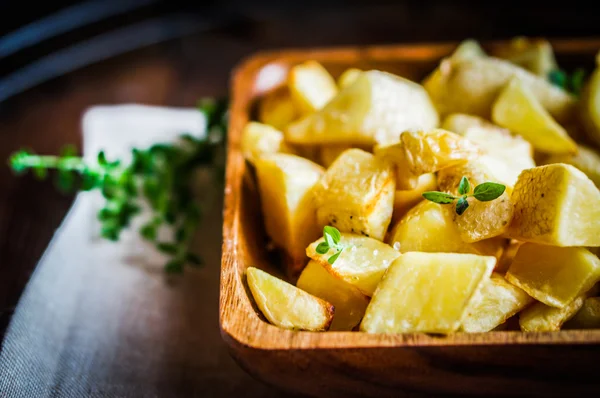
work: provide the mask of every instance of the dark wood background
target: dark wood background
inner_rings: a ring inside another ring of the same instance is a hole
[[[600,37],[600,25],[592,3],[575,2],[563,3],[534,2],[398,1],[392,2],[362,1],[280,2],[230,1],[188,2],[132,1],[130,9],[68,30],[47,39],[39,33],[35,42],[0,58],[0,97],[7,86],[15,89],[0,100],[0,159],[5,159],[16,149],[27,146],[41,153],[56,153],[65,142],[81,145],[80,118],[86,108],[93,105],[132,102],[161,105],[192,106],[200,96],[227,96],[231,69],[244,57],[258,50],[289,47],[326,46],[460,40],[469,37],[484,39],[508,38],[517,35],[560,37]],[[14,178],[6,166],[0,166],[0,336],[4,335],[22,291],[54,232],[74,198],[57,193],[50,183],[41,183],[29,177]],[[205,276],[215,287],[206,291],[200,304],[211,315],[197,325],[210,330],[210,344],[218,347],[223,362],[185,382],[179,376],[166,381],[159,391],[177,391],[179,396],[187,396],[221,372],[220,384],[230,376],[240,385],[234,389],[214,386],[214,397],[246,392],[248,397],[278,394],[246,376],[228,359],[218,335],[218,255],[215,251]],[[27,25],[77,3],[73,2],[54,2],[34,7],[11,1],[0,3],[0,32],[4,38]],[[97,52],[73,51],[74,47],[92,46],[99,37],[119,37],[118,30],[126,27],[134,43],[129,51],[118,51],[115,39],[104,42],[107,54],[103,60],[94,59]],[[220,238],[220,217],[211,217],[212,238],[216,243]],[[143,26],[157,33],[155,44],[144,44],[143,35]],[[47,73],[53,54],[64,54],[53,64],[55,73]],[[119,369],[103,369],[119,380]],[[139,396],[146,395],[143,385],[139,385]],[[21,91],[15,79],[26,82]]]

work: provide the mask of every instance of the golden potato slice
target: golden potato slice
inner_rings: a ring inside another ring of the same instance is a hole
[[[437,113],[424,89],[418,84],[386,72],[373,70],[360,73],[353,83],[343,89],[323,108],[306,119],[292,124],[284,131],[287,141],[299,144],[323,144],[372,145],[376,143],[396,143],[400,132],[410,129],[430,129],[436,127],[439,121]]]
[[[477,296],[468,307],[467,314],[462,323],[461,329],[466,332],[472,333],[487,332],[504,323],[508,319],[530,304],[534,302],[534,299],[521,289],[511,284],[501,275],[497,273],[493,273],[490,279],[486,280],[483,285]]]
[[[247,282],[257,306],[267,320],[274,325],[282,328],[311,331],[325,331],[329,329],[335,312],[333,305],[263,271],[250,266],[246,271]]]
[[[529,141],[536,150],[548,153],[577,153],[577,146],[575,142],[561,125],[557,123],[523,82],[513,78],[501,92],[494,103],[492,111],[492,120],[499,125],[519,134]]]
[[[293,260],[305,260],[305,247],[320,235],[321,231],[315,216],[316,210],[312,189],[322,176],[324,171],[322,167],[308,160],[295,155],[285,154],[269,154],[256,160],[257,177],[266,231],[277,247],[284,249]],[[305,261],[300,261],[298,265],[304,265]]]
[[[583,302],[582,306],[579,310],[564,326],[565,329],[596,329],[600,328],[600,297],[588,297]]]
[[[446,205],[444,209],[450,214],[458,228],[460,236],[465,242],[474,242],[502,235],[506,232],[513,217],[514,205],[507,189],[499,198],[491,201],[481,202],[472,197],[468,197],[469,207],[461,216],[454,211],[454,206]],[[438,185],[441,190],[452,194],[457,195],[460,181],[463,176],[468,178],[472,187],[487,182],[502,182],[496,178],[486,165],[479,161],[473,160],[465,165],[457,166],[441,170],[438,174]]]
[[[293,101],[302,114],[310,114],[320,109],[332,99],[337,93],[337,87],[334,79],[324,67],[318,62],[311,60],[295,66],[290,70],[288,83]]]
[[[259,101],[258,118],[260,122],[270,125],[280,130],[284,129],[287,125],[298,118],[300,114],[293,102],[291,96],[289,89],[286,87],[281,87],[268,93]]]
[[[404,146],[401,142],[396,144],[384,145],[374,145],[374,155],[386,162],[390,163],[394,166],[396,178],[396,189],[401,190],[411,190],[417,188],[419,177],[415,175],[409,170],[405,155]]]
[[[512,134],[508,129],[504,129],[476,116],[461,114],[451,114],[443,121],[442,128],[454,132],[463,136],[480,147],[485,155],[478,159],[489,167],[502,184],[513,187],[519,175],[523,170],[534,167],[533,150],[531,144],[520,136]]]
[[[441,129],[437,129],[428,131],[403,132],[400,137],[404,150],[404,158],[409,169],[412,174],[417,176],[438,171],[447,167],[466,163],[470,159],[474,158],[481,154],[479,148],[470,141],[457,134]]]
[[[560,246],[600,246],[600,192],[594,184],[583,172],[572,166],[564,164],[551,164],[523,171],[518,180],[512,195],[512,199],[515,204],[515,215],[509,230],[510,237],[520,240]]]
[[[349,68],[342,73],[338,79],[337,83],[339,88],[344,88],[352,84],[356,79],[362,71],[358,69],[354,68]]]
[[[600,63],[598,66],[592,74],[585,85],[581,93],[580,112],[581,117],[585,131],[588,137],[600,147]],[[600,58],[600,52],[598,56]]]
[[[449,213],[439,204],[425,200],[413,207],[392,229],[387,240],[389,244],[403,253],[408,252],[435,252],[468,253],[500,257],[505,243],[504,239],[497,238],[471,243],[467,243],[460,238],[458,229]]]
[[[306,249],[306,255],[320,264],[328,270],[331,274],[357,288],[364,294],[370,297],[374,291],[386,270],[393,261],[401,254],[388,245],[378,240],[358,235],[345,233],[341,233],[340,245],[346,247],[332,265],[327,261],[335,252],[334,248],[323,254],[316,253],[316,246],[325,240],[322,238],[310,244]]]
[[[444,334],[454,332],[459,328],[473,298],[484,282],[491,275],[496,259],[492,257],[469,254],[411,252],[403,254],[392,263],[376,290],[361,323],[360,330],[371,333],[404,333],[419,332]]]
[[[393,169],[389,164],[369,153],[359,149],[349,149],[340,155],[329,168],[323,177],[316,186],[314,192],[317,204],[317,218],[319,226],[331,225],[343,232],[348,232],[360,234],[382,240],[391,221],[395,189],[395,181]]]
[[[546,79],[536,75],[508,61],[492,57],[481,57],[468,59],[447,59],[441,63],[436,78],[424,82],[424,86],[442,117],[451,113],[466,113],[490,119],[493,103],[500,92],[513,77],[521,79],[524,85],[529,89],[542,105],[558,122],[563,123],[571,120],[575,116],[577,103],[575,97],[560,88],[553,85]]]
[[[594,183],[600,189],[600,153],[592,148],[582,145],[578,145],[578,152],[574,155],[565,154],[561,155],[553,155],[544,160],[544,164],[562,163],[569,164],[577,168],[586,174]]]
[[[559,331],[564,323],[576,314],[583,304],[585,296],[579,296],[563,307],[559,308],[548,306],[541,302],[537,302],[524,310],[519,315],[519,323],[520,327],[523,332],[536,332]]]
[[[600,279],[600,259],[584,248],[572,247],[566,248],[528,243],[524,243],[519,249],[505,277],[508,281],[524,290],[531,296],[549,306],[561,308],[566,306],[577,297],[591,289]]]
[[[505,59],[528,70],[537,75],[543,78],[547,78],[548,74],[553,70],[558,68],[551,44],[547,40],[541,39],[531,39],[524,37],[516,37],[506,46],[500,47],[495,50],[492,55]]]
[[[423,200],[422,192],[437,190],[437,179],[434,173],[427,173],[429,174],[424,174],[418,177],[417,185],[414,189],[408,190],[396,190],[394,198],[394,205],[392,219],[392,223],[396,223],[401,218],[413,207]]]
[[[293,151],[284,141],[283,133],[269,125],[256,122],[248,122],[242,133],[241,144],[242,152],[245,158],[254,163],[256,159],[266,154],[279,153],[293,153]]]
[[[332,304],[335,308],[335,314],[329,330],[334,331],[349,331],[359,324],[365,312],[367,306],[369,302],[369,298],[360,292],[357,288],[330,274],[322,265],[312,259],[302,272],[297,282],[297,287]]]

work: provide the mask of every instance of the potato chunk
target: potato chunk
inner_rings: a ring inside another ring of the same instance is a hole
[[[245,127],[242,133],[241,145],[243,156],[252,163],[258,158],[265,154],[278,153],[293,153],[293,151],[284,141],[283,133],[269,125],[256,122],[249,122]]]
[[[361,293],[358,289],[346,282],[330,274],[322,265],[312,259],[302,272],[297,282],[297,287],[313,295],[333,304],[335,308],[335,314],[331,326],[328,330],[337,331],[349,331],[359,324],[363,316],[369,301],[368,297]]]
[[[278,247],[284,249],[294,262],[298,261],[298,267],[305,265],[305,247],[320,235],[321,229],[317,224],[315,215],[316,209],[312,189],[322,176],[324,171],[322,167],[306,159],[291,154],[272,154],[263,156],[256,161],[256,167],[260,196],[266,231],[269,236]]]
[[[577,168],[586,174],[594,183],[600,189],[600,153],[596,150],[583,145],[578,145],[578,150],[577,154],[573,155],[568,154],[556,155],[551,156],[544,160],[544,164],[562,163],[569,164]]]
[[[256,304],[267,320],[276,326],[287,329],[293,329],[311,331],[325,331],[329,329],[335,312],[333,305],[263,271],[253,267],[249,267],[246,272],[248,285]]]
[[[523,171],[518,180],[512,195],[512,199],[515,204],[515,215],[509,231],[510,237],[520,240],[559,246],[600,246],[600,192],[594,184],[584,173],[572,166],[564,164],[551,164]]]
[[[392,246],[398,248],[402,253],[415,251],[422,252],[470,253],[497,257],[501,255],[504,245],[504,239],[497,238],[471,243],[467,243],[460,238],[457,227],[449,213],[443,209],[443,205],[428,201],[422,201],[408,212],[394,227],[389,234],[388,242]]]
[[[574,247],[565,248],[529,243],[525,243],[520,246],[514,259],[506,274],[506,279],[513,284],[523,289],[531,296],[549,306],[561,308],[566,306],[577,297],[591,289],[600,279],[600,260],[587,249]]]
[[[404,145],[400,142],[399,143],[387,145],[375,145],[373,151],[376,157],[377,157],[383,161],[393,165],[395,171],[396,181],[396,189],[401,190],[411,190],[416,188],[418,184],[418,178],[420,177],[415,175],[409,170],[405,155]]]
[[[506,46],[498,48],[494,51],[493,55],[507,60],[526,69],[543,78],[547,78],[548,74],[553,70],[558,68],[551,44],[547,40],[539,39],[531,39],[524,37],[516,37]]]
[[[338,79],[337,83],[339,88],[344,88],[348,86],[353,83],[356,79],[362,72],[360,69],[353,68],[349,68],[342,73]]]
[[[537,302],[524,310],[519,315],[519,323],[520,327],[523,332],[536,332],[559,331],[562,325],[577,313],[582,306],[584,301],[585,296],[579,296],[563,307],[559,308],[548,306],[541,302]]]
[[[373,145],[377,143],[397,142],[399,133],[409,129],[430,129],[436,127],[439,122],[437,113],[426,92],[419,84],[385,72],[372,70],[360,73],[353,83],[343,89],[322,109],[297,123],[293,123],[284,131],[287,141],[298,144],[325,144]]]
[[[600,328],[600,297],[590,297],[585,299],[582,306],[579,310],[564,326],[565,329],[596,329]]]
[[[383,240],[392,216],[395,187],[394,173],[391,165],[360,149],[351,149],[346,151],[336,159],[316,186],[314,191],[317,204],[317,218],[319,226],[331,225],[343,232],[357,233]]]
[[[404,333],[419,332],[444,334],[455,332],[460,326],[472,299],[492,272],[496,259],[493,257],[468,254],[410,252],[402,255],[392,263],[377,289],[367,309],[360,327],[361,331],[372,333]]]
[[[260,122],[270,125],[280,130],[284,129],[287,125],[298,118],[300,114],[293,102],[291,96],[289,89],[286,87],[281,87],[266,94],[259,102],[258,118]]]
[[[597,67],[588,80],[582,91],[580,113],[587,136],[599,146],[600,146],[600,62]],[[597,59],[600,59],[600,51],[597,57]]]
[[[434,173],[427,173],[429,174],[424,174],[418,177],[417,181],[417,185],[414,189],[406,190],[396,190],[394,198],[394,206],[393,210],[392,223],[396,223],[413,207],[423,200],[422,192],[437,190],[437,179]]]
[[[519,134],[532,144],[535,149],[548,153],[577,153],[577,146],[575,142],[561,125],[557,123],[523,82],[513,78],[501,92],[494,103],[492,111],[492,120],[499,125]]]
[[[507,282],[503,276],[497,273],[493,273],[490,279],[485,281],[476,299],[474,299],[468,309],[467,314],[462,324],[461,329],[466,332],[473,333],[490,331],[498,326],[530,304],[534,302],[534,299],[521,289]]]
[[[346,247],[332,265],[327,261],[335,252],[333,248],[324,254],[317,254],[316,249],[317,245],[325,240],[321,238],[309,245],[306,250],[306,255],[320,264],[328,270],[331,274],[357,288],[364,294],[371,297],[386,270],[395,259],[401,254],[388,245],[378,240],[354,234],[342,233],[341,236],[340,244]]]
[[[424,86],[442,116],[452,113],[466,113],[490,119],[493,102],[504,87],[513,77],[518,77],[557,121],[561,123],[571,120],[575,116],[577,103],[575,97],[560,88],[553,85],[546,79],[536,75],[508,61],[492,57],[480,57],[468,59],[447,59],[441,62],[437,78],[424,82]]]
[[[324,67],[318,62],[311,60],[295,66],[291,68],[288,82],[292,98],[298,109],[304,114],[310,114],[320,109],[332,99],[337,93],[337,87],[334,79]]]
[[[450,213],[459,231],[460,237],[467,242],[474,242],[502,235],[506,232],[513,217],[514,207],[508,192],[504,192],[499,198],[486,202],[477,201],[472,197],[468,198],[469,208],[460,216],[455,212],[453,206],[446,206],[445,210]],[[456,195],[460,181],[463,176],[467,177],[472,187],[485,182],[501,182],[492,173],[487,166],[479,161],[471,161],[467,164],[441,170],[438,174],[438,185],[441,190]]]

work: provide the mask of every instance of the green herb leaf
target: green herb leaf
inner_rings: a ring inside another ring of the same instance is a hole
[[[328,258],[328,260],[327,260],[329,264],[333,265],[334,263],[340,255],[341,254],[343,250],[340,250]]]
[[[196,266],[202,266],[203,264],[201,257],[194,253],[190,252],[186,253],[186,259],[191,265]]]
[[[329,233],[325,232],[324,234],[324,238],[326,243],[328,246],[329,247],[335,247],[336,245],[334,241],[332,236]]]
[[[322,242],[317,245],[316,250],[317,253],[323,255],[321,254],[325,254],[329,251],[330,247],[327,242]]]
[[[585,82],[585,72],[586,71],[581,68],[577,68],[573,73],[571,77],[570,86],[570,90],[574,95],[578,96],[580,95]]]
[[[470,191],[470,184],[468,178],[465,176],[463,176],[460,181],[458,189],[458,193],[461,195],[468,194]]]
[[[36,178],[40,180],[44,180],[46,178],[48,174],[48,170],[44,167],[43,166],[40,166],[32,168],[33,173]]]
[[[77,155],[77,150],[75,146],[71,144],[64,146],[61,151],[61,157],[76,157]]]
[[[174,274],[181,274],[183,271],[184,265],[184,261],[180,259],[176,258],[168,262],[165,266],[165,270],[167,273]]]
[[[341,236],[340,232],[337,228],[330,226],[325,226],[323,231],[325,236],[325,234],[329,234],[333,240],[333,244],[330,244],[330,246],[334,246],[341,240]]]
[[[151,223],[150,223],[141,227],[140,231],[139,231],[141,236],[146,239],[150,241],[152,241],[156,239],[157,235],[157,229],[155,225]]]
[[[493,200],[501,196],[505,192],[506,186],[501,184],[491,182],[487,182],[476,186],[474,190],[473,196],[478,200],[484,202]]]
[[[179,250],[179,248],[176,244],[163,242],[160,242],[156,244],[157,249],[162,252],[166,254],[177,254]]]
[[[458,215],[462,215],[469,206],[469,204],[466,198],[464,197],[460,197],[462,198],[459,198],[456,204],[456,212]]]
[[[456,197],[450,194],[442,192],[434,191],[427,191],[422,194],[423,197],[428,200],[439,204],[449,204],[453,203],[456,198]]]
[[[565,72],[561,70],[557,69],[556,69],[549,72],[548,79],[551,83],[561,88],[566,89],[567,83],[567,76]]]

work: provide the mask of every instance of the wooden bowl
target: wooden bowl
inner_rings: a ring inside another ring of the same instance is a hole
[[[265,248],[265,237],[260,207],[251,169],[247,166],[240,150],[240,138],[243,126],[251,119],[256,98],[281,84],[290,66],[309,59],[319,60],[335,77],[348,67],[375,68],[392,72],[419,81],[438,64],[440,58],[450,53],[458,43],[289,51],[258,54],[245,61],[234,72],[229,134],[225,197],[221,279],[220,316],[221,333],[233,356],[243,368],[259,379],[287,390],[322,397],[355,397],[360,396],[385,397],[446,395],[475,396],[595,396],[600,390],[599,364],[600,358],[600,330],[535,333],[508,331],[471,334],[461,333],[440,337],[423,334],[370,334],[359,332],[329,332],[319,333],[284,330],[267,323],[255,306],[245,282],[244,271],[249,266],[256,266],[281,277],[282,272]],[[594,53],[600,49],[600,39],[571,41],[561,39],[552,43],[561,65],[592,65]],[[494,42],[484,45],[489,49],[502,43]]]

